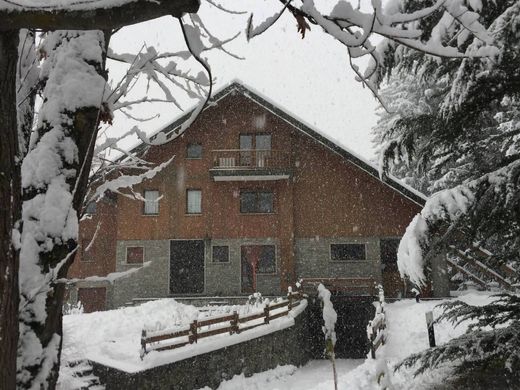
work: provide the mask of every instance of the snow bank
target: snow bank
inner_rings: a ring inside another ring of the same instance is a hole
[[[200,311],[196,307],[179,303],[172,299],[162,299],[143,304],[137,307],[130,307],[102,312],[64,316],[64,344],[68,354],[76,360],[87,359],[127,372],[136,372],[177,361],[239,343],[293,326],[295,318],[305,309],[307,302],[303,301],[286,316],[272,321],[268,325],[262,326],[235,335],[223,334],[199,340],[198,343],[168,351],[153,351],[146,355],[143,360],[140,359],[141,337],[142,330],[157,331],[168,329],[175,329],[190,323],[194,320],[236,311],[242,316],[258,309],[253,305],[227,306],[212,307],[209,311]]]

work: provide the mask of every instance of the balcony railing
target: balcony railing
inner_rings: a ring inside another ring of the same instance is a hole
[[[290,168],[290,154],[284,151],[270,150],[246,149],[228,149],[224,150],[212,150],[213,160],[213,169],[218,170],[277,170],[284,170]]]

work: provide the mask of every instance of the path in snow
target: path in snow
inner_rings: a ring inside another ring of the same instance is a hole
[[[283,366],[257,374],[246,378],[243,374],[235,376],[230,380],[224,382],[219,386],[218,390],[326,390],[334,389],[332,367],[331,362],[327,360],[315,360],[300,368],[290,365]],[[337,367],[339,382],[344,382],[348,377],[351,371],[362,364],[364,360],[344,359],[338,359],[336,363]],[[203,390],[209,390],[208,386]]]

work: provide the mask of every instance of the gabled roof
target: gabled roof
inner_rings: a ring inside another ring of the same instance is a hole
[[[204,110],[209,108],[223,98],[232,93],[240,93],[288,123],[306,135],[310,137],[330,150],[356,166],[383,183],[411,200],[420,206],[424,205],[427,198],[424,194],[403,183],[398,179],[390,175],[386,175],[381,179],[377,167],[352,151],[334,141],[329,137],[321,133],[308,124],[294,115],[282,109],[278,105],[256,91],[252,87],[245,86],[243,82],[234,79],[231,83],[223,87],[213,94],[207,106]],[[168,139],[174,137],[174,130],[178,129],[190,116],[193,110],[183,115],[161,129],[149,138],[154,139],[159,133],[164,133]],[[132,149],[132,152],[137,153],[147,147],[147,145],[140,143]]]

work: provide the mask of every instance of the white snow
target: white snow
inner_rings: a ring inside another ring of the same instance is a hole
[[[442,371],[428,372],[415,378],[411,370],[393,372],[395,365],[404,358],[413,353],[419,352],[428,348],[428,337],[425,318],[425,312],[433,310],[435,319],[441,314],[440,310],[434,307],[447,300],[434,300],[417,303],[412,298],[385,305],[385,310],[387,321],[387,343],[378,350],[377,354],[385,358],[374,360],[370,359],[362,360],[337,359],[338,385],[338,390],[377,390],[381,388],[374,377],[377,372],[385,371],[385,380],[388,387],[401,390],[425,390],[439,384],[443,380]],[[310,361],[306,366],[298,368],[292,365],[280,366],[274,369],[259,373],[247,378],[242,375],[238,375],[221,383],[219,390],[328,390],[334,388],[331,362],[327,360]],[[438,345],[462,334],[466,330],[467,324],[463,324],[455,330],[451,324],[443,322],[435,325],[436,340]],[[489,293],[475,292],[469,292],[457,298],[467,303],[475,305],[483,305],[493,301]]]
[[[257,305],[217,306],[207,307],[200,310],[192,306],[179,303],[172,299],[162,299],[145,303],[139,306],[86,314],[74,314],[64,316],[64,359],[62,366],[68,362],[67,356],[91,360],[128,372],[137,372],[153,367],[174,362],[262,336],[294,325],[294,318],[305,309],[307,302],[303,301],[286,316],[273,320],[268,324],[234,335],[224,334],[201,339],[198,343],[167,351],[150,351],[142,361],[140,357],[141,341],[141,333],[144,328],[152,334],[159,334],[167,329],[180,330],[195,319],[206,319],[210,316],[236,311],[240,315],[250,314],[258,310]]]
[[[330,299],[331,295],[330,291],[325,288],[323,284],[320,283],[318,287],[318,295],[323,303],[322,315],[323,315],[324,324],[322,328],[326,340],[331,339],[332,341],[332,345],[336,344],[336,340],[335,326],[337,319],[337,314],[334,308]]]

